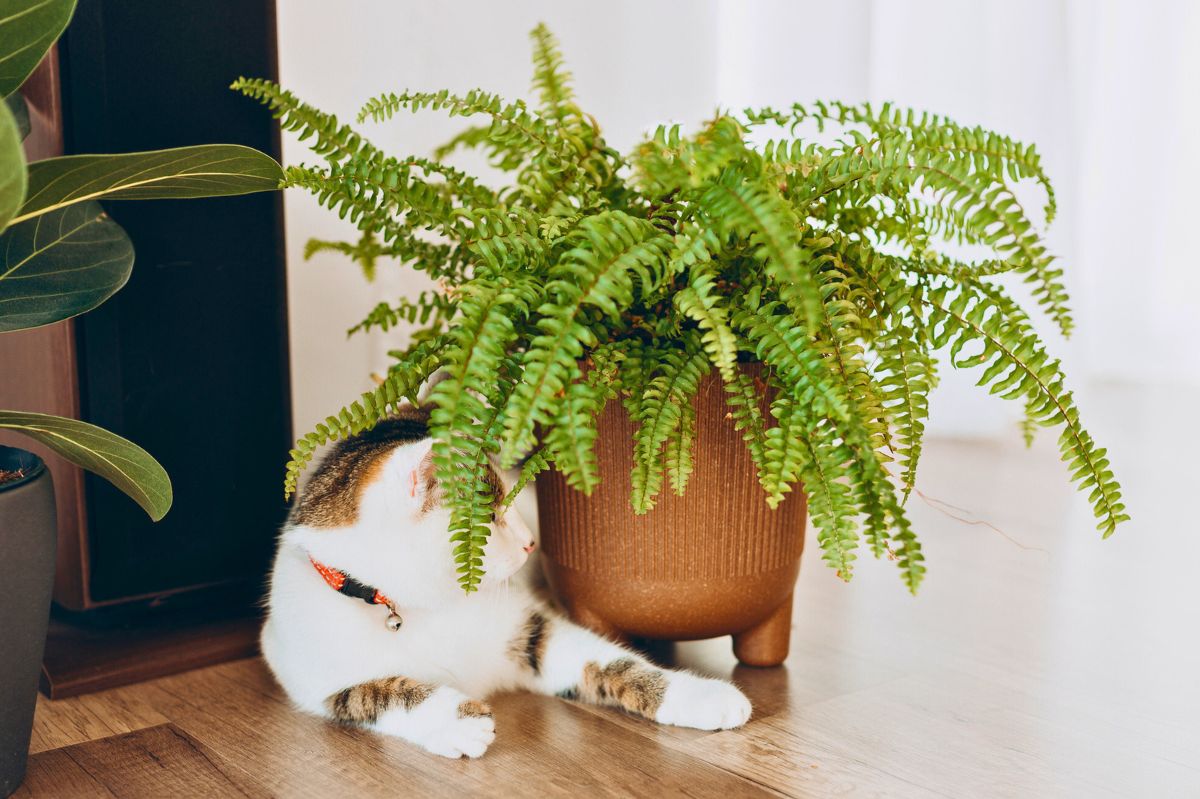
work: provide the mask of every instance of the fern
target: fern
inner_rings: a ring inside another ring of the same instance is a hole
[[[427,108],[446,112],[451,116],[467,116],[482,114],[492,117],[492,123],[487,133],[488,139],[494,142],[529,147],[558,155],[564,162],[570,160],[570,150],[566,143],[552,135],[545,120],[528,110],[523,100],[506,104],[499,96],[480,90],[472,90],[460,96],[444,90],[437,92],[409,92],[384,94],[367,101],[358,114],[358,123],[369,118],[377,122],[386,121],[404,109],[415,113]]]
[[[730,327],[727,308],[715,290],[712,273],[700,270],[694,270],[691,285],[677,292],[674,297],[675,306],[681,314],[695,321],[703,332],[702,341],[712,363],[726,381],[734,379],[738,347],[737,338]]]
[[[565,389],[556,413],[544,437],[545,447],[552,454],[555,466],[566,477],[568,484],[589,495],[599,482],[599,469],[594,452],[594,445],[598,435],[597,418],[607,402],[616,393],[610,383],[612,377],[601,370],[594,369],[585,376],[576,371],[572,381]]]
[[[402,323],[426,325],[440,332],[441,326],[453,317],[457,309],[457,300],[441,291],[426,290],[420,293],[416,299],[402,298],[394,305],[383,303],[376,305],[361,322],[347,330],[347,337],[376,327],[386,332]]]
[[[810,515],[817,530],[817,535],[823,558],[843,580],[849,580],[852,574],[858,535],[855,523],[856,509],[848,482],[846,465],[851,457],[847,447],[836,442],[836,433],[831,422],[802,414],[803,404],[789,397],[773,402],[772,413],[780,424],[770,429],[781,432],[769,435],[767,444],[768,476],[779,475],[778,482],[773,478],[767,482],[776,497],[780,497],[789,481],[802,480],[808,499]]]
[[[767,424],[760,406],[765,383],[756,380],[743,371],[735,371],[731,380],[725,381],[726,401],[735,429],[743,433],[743,440],[759,475],[760,481],[766,482],[765,471],[767,466],[766,441]]]
[[[530,33],[534,46],[533,56],[534,68],[533,87],[539,95],[543,114],[561,126],[572,116],[578,116],[578,109],[574,104],[574,93],[570,83],[572,76],[566,69],[556,39],[544,24],[540,24]]]
[[[517,479],[503,500],[502,505],[505,509],[510,507],[516,499],[536,478],[542,472],[550,468],[552,464],[544,450],[539,450],[530,456],[522,467]]]
[[[493,520],[488,482],[481,473],[489,467],[489,454],[495,451],[495,441],[489,430],[498,417],[499,404],[488,401],[496,398],[497,380],[508,357],[506,350],[516,335],[515,318],[525,314],[536,299],[536,292],[526,284],[517,285],[474,283],[459,304],[461,321],[453,331],[448,356],[454,359],[445,377],[431,392],[430,433],[434,439],[433,456],[435,472],[450,511],[450,532],[462,585],[469,591],[475,588],[482,577],[482,556]]]
[[[634,466],[632,476],[631,504],[637,513],[645,513],[654,507],[656,497],[661,489],[667,461],[664,457],[664,446],[671,444],[678,448],[690,446],[689,416],[694,417],[693,399],[701,379],[707,371],[707,360],[694,335],[681,342],[682,347],[669,350],[662,357],[638,404],[637,427],[634,438]],[[680,494],[691,470],[690,461],[680,462],[677,451],[672,478]],[[679,440],[685,436],[689,438],[686,442]]]
[[[524,374],[505,422],[504,463],[509,465],[532,444],[534,424],[551,422],[549,411],[555,394],[563,391],[574,364],[597,339],[586,315],[593,308],[614,320],[633,303],[633,273],[645,269],[647,263],[661,256],[667,239],[648,224],[619,211],[611,211],[588,219],[582,224],[578,243],[552,272],[546,290],[551,299],[539,308],[538,335],[531,337],[523,362]]]
[[[1129,520],[1105,450],[1096,446],[1091,436],[1082,428],[1071,393],[1066,390],[1059,362],[1048,355],[1029,325],[1004,313],[1000,304],[969,286],[929,291],[921,300],[930,312],[932,324],[939,327],[934,343],[950,346],[951,362],[957,367],[986,366],[978,384],[1007,399],[1023,399],[1030,419],[1042,426],[1064,426],[1059,441],[1062,457],[1072,471],[1071,477],[1082,491],[1087,491],[1104,538],[1110,536],[1120,522]],[[963,349],[972,343],[982,345],[979,353],[969,356],[962,355]]]
[[[640,512],[651,510],[664,488],[683,494],[694,466],[695,391],[709,371],[721,376],[731,420],[741,434],[771,508],[802,486],[824,559],[845,579],[852,574],[859,544],[897,561],[905,586],[916,592],[926,570],[918,538],[903,508],[916,483],[939,355],[956,368],[979,368],[979,386],[1024,406],[1026,439],[1036,427],[1059,426],[1061,456],[1091,503],[1105,537],[1128,517],[1106,451],[1084,430],[1058,361],[1050,357],[1025,311],[994,282],[997,275],[1017,274],[1030,283],[1035,305],[1068,334],[1073,327],[1061,271],[1015,189],[1022,181],[1044,189],[1043,225],[1055,217],[1056,197],[1036,149],[998,133],[894,106],[827,102],[719,113],[695,130],[663,125],[623,156],[608,145],[597,122],[581,108],[556,40],[543,25],[533,30],[533,101],[507,100],[489,92],[405,91],[381,94],[365,104],[357,121],[385,122],[401,112],[437,111],[472,123],[430,157],[386,155],[355,130],[268,81],[239,79],[234,88],[261,102],[317,155],[316,163],[287,168],[283,185],[304,189],[359,230],[356,241],[311,241],[306,252],[337,251],[359,264],[368,279],[383,268],[413,267],[440,281],[439,290],[376,306],[350,333],[407,323],[417,328],[383,383],[297,441],[284,483],[289,494],[317,447],[375,425],[439,368],[448,375],[430,394],[436,473],[446,492],[460,577],[467,591],[477,587],[493,508],[485,477],[489,462],[524,463],[517,488],[552,466],[575,488],[588,493],[598,485],[597,419],[610,402],[619,402],[636,426],[630,503]],[[442,160],[461,147],[479,149],[512,179],[496,190]],[[972,243],[991,253],[968,262],[946,252],[945,243]]]
[[[730,171],[714,183],[699,200],[706,214],[719,230],[741,235],[756,246],[755,255],[764,261],[766,275],[792,291],[800,298],[799,307],[795,308],[811,331],[815,329],[820,312],[821,300],[815,277],[796,241],[802,225],[794,210],[770,188],[740,178],[736,172]]]
[[[332,161],[349,160],[375,153],[374,147],[348,125],[340,124],[335,116],[321,112],[300,100],[293,94],[266,80],[240,77],[231,84],[232,89],[265,104],[277,119],[283,130],[297,133],[300,141],[312,140],[308,146],[314,153]]]
[[[540,218],[521,209],[513,209],[507,212],[459,212],[456,220],[463,235],[462,246],[473,256],[483,263],[478,265],[501,273],[510,263],[522,262],[526,270],[539,271],[549,256],[549,248],[539,228]]]
[[[929,396],[936,382],[936,361],[914,342],[917,334],[901,317],[881,335],[879,343],[880,357],[875,379],[893,426],[892,448],[902,467],[900,478],[905,501],[914,488],[924,432],[924,420],[928,417]]]
[[[334,251],[342,254],[359,264],[365,279],[370,282],[375,279],[377,262],[386,252],[380,245],[373,230],[367,228],[356,243],[327,241],[312,238],[305,244],[304,259],[309,260],[319,252]]]

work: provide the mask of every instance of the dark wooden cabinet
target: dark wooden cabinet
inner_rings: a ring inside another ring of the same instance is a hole
[[[140,444],[161,461],[174,481],[175,503],[167,518],[155,525],[131,500],[101,480],[49,454],[57,490],[60,522],[56,605],[88,613],[106,607],[185,603],[185,596],[204,591],[204,602],[244,601],[261,591],[278,527],[286,512],[280,481],[291,434],[281,197],[269,193],[209,200],[105,203],[106,209],[129,233],[137,250],[133,276],[125,288],[96,311],[62,324],[0,337],[0,406],[68,415],[99,424]],[[63,40],[27,89],[36,127],[29,154],[136,151],[212,142],[243,143],[279,156],[278,129],[262,107],[227,89],[238,75],[276,77],[274,3],[247,0],[82,0]],[[26,440],[5,436],[5,441],[38,450]]]

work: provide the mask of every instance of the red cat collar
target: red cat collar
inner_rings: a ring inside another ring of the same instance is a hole
[[[394,603],[384,594],[373,587],[360,582],[343,572],[325,565],[317,561],[310,556],[310,561],[316,570],[327,584],[335,590],[344,595],[360,599],[369,604],[382,605],[388,608],[390,612],[385,622],[389,630],[396,631],[402,626],[403,621],[397,612]]]

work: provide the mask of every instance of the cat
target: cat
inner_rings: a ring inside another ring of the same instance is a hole
[[[495,499],[495,515],[483,560],[484,576],[477,592],[466,594],[458,584],[448,531],[450,521],[433,468],[427,411],[407,407],[372,429],[335,445],[304,486],[283,528],[271,578],[267,619],[260,639],[265,660],[290,699],[302,710],[338,722],[396,736],[445,757],[480,757],[495,738],[494,717],[484,700],[493,693],[519,689],[620,708],[664,724],[712,730],[740,727],[751,717],[751,702],[729,682],[657,667],[633,651],[573,623],[542,598],[531,578],[518,574],[535,548],[534,536],[516,509],[500,505],[507,486],[495,468],[489,471],[488,486]]]

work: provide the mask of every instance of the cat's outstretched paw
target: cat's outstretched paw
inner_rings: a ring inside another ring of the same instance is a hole
[[[490,707],[485,703],[471,699],[453,688],[441,687],[426,699],[406,713],[399,708],[388,713],[379,719],[377,729],[381,732],[397,735],[421,746],[432,753],[451,758],[469,757],[474,758],[482,756],[495,738],[495,725]]]
[[[457,718],[430,732],[422,738],[421,743],[427,750],[435,754],[451,758],[459,758],[463,756],[474,758],[482,756],[495,738],[494,719],[489,715]]]
[[[725,681],[700,677],[684,672],[672,673],[662,702],[654,718],[660,723],[706,730],[719,730],[739,727],[746,723],[751,714],[751,704],[742,692],[735,686]]]

